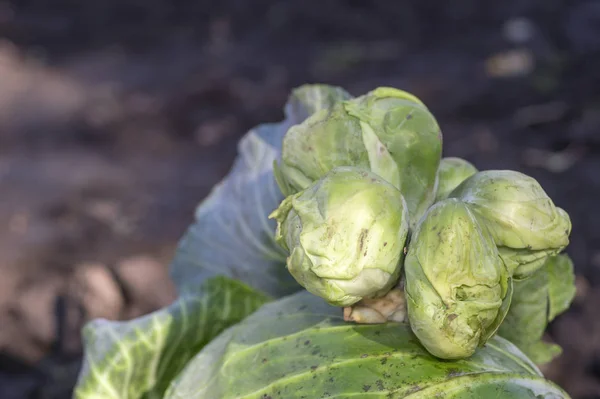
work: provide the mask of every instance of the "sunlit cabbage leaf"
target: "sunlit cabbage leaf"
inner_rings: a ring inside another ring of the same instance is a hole
[[[511,343],[499,337],[494,337],[470,358],[453,361],[441,361],[428,353],[420,344],[406,323],[366,324],[358,325],[344,322],[338,309],[328,305],[322,299],[307,292],[301,292],[266,305],[237,325],[227,330],[205,347],[175,380],[167,392],[165,399],[243,398],[247,399],[342,398],[507,398],[569,398],[560,388],[543,378],[538,368]]]

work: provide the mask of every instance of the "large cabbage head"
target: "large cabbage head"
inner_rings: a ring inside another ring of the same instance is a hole
[[[432,206],[420,222],[411,240],[405,263],[405,287],[408,316],[412,330],[427,350],[435,356],[445,359],[458,359],[470,356],[493,335],[502,321],[508,309],[512,292],[512,282],[487,229],[479,223],[467,204],[455,199],[447,199]]]
[[[405,202],[400,192],[392,185],[373,173],[355,167],[341,167],[334,169],[304,190],[286,198],[272,215],[278,222],[276,239],[289,253],[287,260],[288,269],[295,279],[310,292],[323,298],[333,305],[349,306],[364,298],[384,296],[399,279],[404,246],[408,231],[408,217]]]
[[[406,92],[390,88],[379,88],[363,96],[340,102],[330,108],[319,111],[302,123],[289,129],[284,137],[280,164],[275,167],[275,176],[284,195],[290,195],[305,189],[332,169],[339,166],[356,166],[372,171],[399,189],[405,198],[413,225],[434,201],[438,167],[441,158],[442,138],[440,129],[435,118],[418,98]]]
[[[457,187],[450,195],[468,204],[482,224],[486,225],[499,248],[500,255],[513,275],[520,278],[530,275],[542,266],[547,256],[554,255],[562,251],[569,243],[569,237],[571,230],[571,223],[568,213],[557,207],[535,179],[519,172],[506,170],[491,170],[476,173]]]

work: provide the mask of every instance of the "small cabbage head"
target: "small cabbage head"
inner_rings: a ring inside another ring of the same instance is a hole
[[[349,306],[363,299],[383,296],[397,283],[400,273],[404,247],[408,232],[408,216],[405,202],[399,190],[375,174],[355,167],[340,167],[334,169],[302,191],[286,198],[271,216],[277,220],[276,240],[289,254],[286,267],[295,279],[310,292],[323,298],[334,306]]]
[[[427,350],[435,356],[444,359],[457,359],[469,357],[494,334],[504,318],[508,309],[512,292],[512,281],[498,253],[492,238],[486,228],[478,222],[468,205],[456,199],[447,199],[432,206],[419,223],[411,241],[405,263],[405,289],[408,316],[412,330]]]
[[[547,256],[557,255],[569,244],[569,237],[571,230],[571,222],[568,214],[562,209],[557,207],[535,179],[519,172],[506,170],[491,170],[476,173],[461,184],[449,195],[450,197],[457,198],[469,205],[480,221],[486,225],[499,248],[500,255],[513,275],[518,278],[526,278],[542,266]]]
[[[473,164],[461,158],[453,157],[446,157],[441,160],[438,171],[438,185],[436,197],[436,202],[447,198],[452,191],[465,180],[476,173],[478,171]]]
[[[413,225],[434,201],[438,167],[441,158],[442,144],[442,135],[436,119],[420,100],[407,92],[391,88],[382,87],[356,98],[340,102],[330,108],[319,111],[300,124],[289,128],[283,140],[281,162],[274,169],[276,179],[283,194],[287,196],[305,189],[332,169],[341,166],[354,166],[369,170],[378,175],[400,190],[406,201],[412,225]]]

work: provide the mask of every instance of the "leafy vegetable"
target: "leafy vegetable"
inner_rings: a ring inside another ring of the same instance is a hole
[[[396,284],[400,276],[404,245],[408,234],[408,215],[405,202],[400,192],[392,185],[373,173],[354,167],[337,167],[304,190],[285,199],[281,205],[272,215],[278,222],[276,239],[290,254],[287,261],[288,270],[301,285],[311,292],[338,306],[349,306],[362,299],[383,296]]]
[[[166,395],[166,399],[242,398],[247,399],[270,398],[385,398],[520,398],[568,398],[566,394],[551,382],[544,380],[536,366],[508,341],[498,337],[492,339],[470,359],[442,362],[428,353],[414,336],[406,323],[359,325],[344,323],[335,307],[328,306],[323,300],[306,292],[301,292],[265,306],[236,326],[227,330],[203,349],[174,382]]]
[[[206,344],[226,328],[238,322],[268,301],[268,297],[251,289],[240,282],[223,277],[216,277],[208,280],[199,288],[200,295],[184,295],[169,307],[130,322],[121,322],[102,320],[96,320],[86,326],[84,332],[86,351],[83,370],[81,371],[75,397],[88,399],[93,398],[112,399],[135,398],[161,398],[170,382],[186,365],[189,360]]]
[[[405,264],[407,310],[412,330],[429,352],[442,359],[456,359],[470,356],[493,335],[504,318],[511,300],[512,284],[509,274],[499,256],[492,238],[485,227],[481,227],[467,205],[455,199],[447,199],[431,207],[418,225],[409,248]]]
[[[498,329],[538,361],[544,361],[557,351],[540,340],[549,321],[567,309],[574,295],[572,263],[564,256],[549,258],[565,248],[571,228],[569,216],[552,202],[536,181],[515,171],[476,171],[465,162],[446,158],[440,166],[441,134],[435,118],[417,97],[397,89],[379,88],[355,99],[338,87],[311,85],[294,90],[288,102],[284,121],[251,129],[239,143],[239,155],[230,173],[197,208],[196,220],[180,243],[171,268],[180,296],[171,306],[129,322],[93,321],[85,327],[85,360],[74,398],[262,398],[326,397],[569,398],[559,387],[544,379],[534,363],[509,342],[495,335]],[[405,279],[399,277],[406,246]],[[278,225],[267,217],[274,209]]]
[[[478,172],[463,182],[449,196],[458,198],[467,203],[489,230],[500,248],[500,254],[512,274],[517,278],[523,278],[532,273],[543,264],[543,258],[560,253],[568,244],[571,230],[571,220],[564,210],[557,208],[536,180],[519,172],[495,170]]]
[[[543,342],[542,338],[549,322],[569,307],[575,294],[573,263],[567,255],[558,255],[546,259],[543,266],[527,279],[514,281],[514,293],[511,306],[504,322],[500,327],[499,334],[513,342],[534,361],[538,364],[545,364],[561,353],[561,349],[558,345]]]
[[[374,90],[363,96],[345,101],[316,113],[301,124],[290,129],[283,140],[282,161],[276,169],[278,183],[283,193],[288,196],[304,189],[334,168],[340,166],[355,166],[370,170],[397,187],[405,198],[412,226],[434,201],[438,167],[441,157],[442,136],[437,121],[421,101],[414,96],[401,90],[383,87]]]

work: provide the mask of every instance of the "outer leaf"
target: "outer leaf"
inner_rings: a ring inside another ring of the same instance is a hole
[[[537,364],[542,365],[551,362],[554,358],[562,354],[562,348],[558,345],[540,340],[530,344],[523,344],[519,347],[523,352],[527,354],[529,358],[533,360]]]
[[[548,289],[548,275],[544,266],[528,278],[523,280],[514,280],[513,284],[514,290],[511,306],[505,319],[498,332],[501,336],[509,340],[523,350],[539,341],[542,337],[547,325]]]
[[[575,294],[574,275],[572,260],[566,255],[559,255],[547,258],[542,267],[529,277],[522,280],[514,280],[514,292],[511,306],[503,324],[499,327],[499,334],[508,339],[516,345],[538,364],[545,364],[561,353],[561,348],[557,345],[543,342],[542,338],[549,322],[568,308]]]
[[[201,295],[184,295],[170,306],[141,318],[126,322],[118,322],[103,320],[94,320],[83,329],[86,349],[83,368],[80,374],[74,397],[78,399],[104,399],[161,398],[172,379],[182,370],[190,359],[208,342],[226,328],[238,322],[269,300],[264,294],[259,293],[237,281],[222,277],[216,277],[206,281],[200,289]]]
[[[340,88],[323,85],[310,85],[301,87],[293,92],[286,107],[286,119],[280,123],[262,125],[248,132],[239,143],[239,154],[230,173],[215,187],[211,193],[199,206],[196,212],[196,222],[191,226],[180,244],[172,266],[172,276],[182,292],[188,286],[192,287],[211,275],[225,275],[239,279],[264,292],[277,296],[295,291],[299,288],[285,268],[285,253],[274,243],[275,222],[267,219],[270,212],[277,208],[283,197],[278,188],[273,173],[273,162],[279,157],[283,137],[288,128],[301,122],[314,112],[332,106],[336,101],[349,98],[348,94]]]
[[[546,265],[548,276],[548,296],[549,300],[548,313],[548,320],[551,321],[558,315],[567,310],[571,304],[576,294],[574,267],[572,260],[566,255],[562,255],[551,258]]]
[[[407,324],[399,323],[356,325],[343,322],[337,309],[327,306],[323,300],[306,292],[301,292],[267,305],[238,325],[226,331],[203,349],[168,390],[166,399],[234,398],[238,399],[279,398],[422,398],[569,398],[562,390],[542,377],[538,369],[511,343],[497,336],[471,358],[457,361],[440,361],[429,354],[419,343]]]

